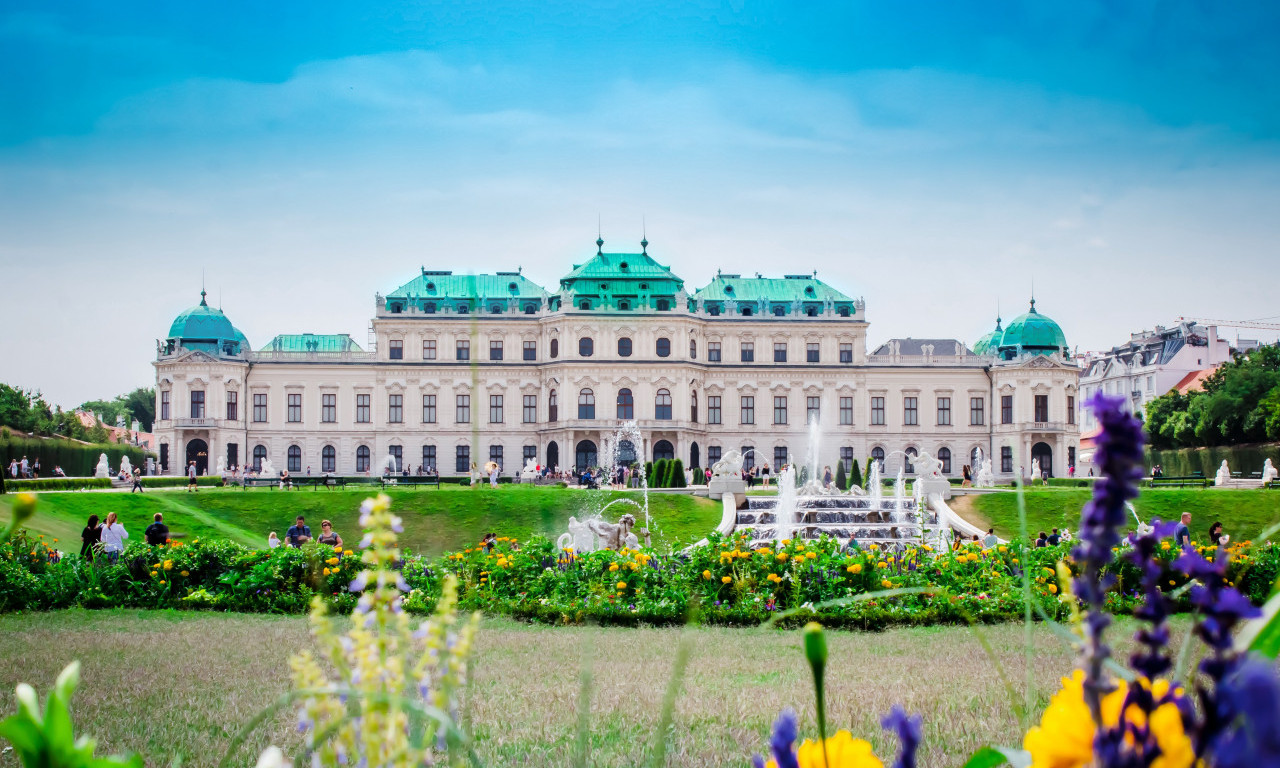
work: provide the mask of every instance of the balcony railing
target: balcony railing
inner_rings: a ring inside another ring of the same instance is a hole
[[[198,418],[192,417],[178,418],[174,419],[175,427],[180,428],[205,428],[218,426],[218,419],[210,417],[202,417]]]

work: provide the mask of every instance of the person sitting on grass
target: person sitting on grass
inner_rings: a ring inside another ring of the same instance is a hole
[[[169,540],[169,529],[162,521],[163,517],[161,512],[154,513],[153,523],[146,528],[144,532],[145,538],[149,546],[162,546]]]
[[[1049,546],[1057,546],[1061,541],[1061,537],[1057,528],[1053,528],[1051,533],[1048,537],[1047,541]]]
[[[311,532],[308,526],[306,525],[304,516],[299,515],[295,520],[295,524],[288,529],[286,535],[286,539],[290,547],[299,548],[305,543],[311,540]]]
[[[337,533],[333,531],[331,521],[326,519],[321,522],[322,532],[318,538],[319,543],[327,546],[341,548],[343,543],[341,538]]]
[[[91,562],[93,558],[95,550],[99,547],[101,539],[102,529],[99,523],[99,516],[95,514],[89,516],[86,526],[82,531],[82,547],[80,551],[81,556]]]
[[[998,538],[994,533],[994,528],[989,528],[987,533],[983,540],[983,547],[988,549],[996,546],[998,542]]]
[[[1037,548],[1043,548],[1048,546],[1048,536],[1046,532],[1040,531],[1037,539],[1034,546]]]
[[[115,565],[124,549],[124,540],[128,538],[128,534],[123,525],[118,520],[117,513],[111,512],[107,514],[106,523],[102,528],[100,536],[103,548],[109,563]]]
[[[281,543],[276,532],[274,531],[270,531],[268,539],[268,545],[269,549],[274,549],[280,546]]]

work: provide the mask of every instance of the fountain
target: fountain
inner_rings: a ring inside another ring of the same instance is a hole
[[[389,454],[384,458],[380,468],[382,476],[395,476],[397,473],[397,464],[396,459],[393,455]]]
[[[618,474],[618,470],[632,464],[636,465],[632,478],[638,478],[641,501],[625,497],[612,500],[586,515],[580,522],[576,516],[570,518],[569,530],[558,538],[557,542],[562,549],[572,547],[575,552],[588,552],[603,546],[620,534],[622,546],[637,547],[641,536],[648,547],[653,526],[649,510],[648,487],[643,461],[645,441],[634,419],[624,423],[610,436],[606,436],[602,442],[602,467],[606,473],[606,482],[601,485],[601,490],[606,492]],[[623,516],[617,525],[622,525],[628,520],[625,533],[617,534],[617,526],[604,521],[603,513],[616,504],[632,505],[644,518],[644,527],[631,530],[636,520],[630,513]],[[601,498],[595,494],[587,494],[588,505]]]
[[[101,453],[95,469],[94,478],[108,478],[111,476],[107,454]]]
[[[974,487],[981,488],[993,488],[995,483],[990,461],[985,458],[985,455],[981,448],[978,448],[978,453],[977,466],[975,466]]]
[[[905,494],[904,466],[900,466],[894,484],[894,492],[892,512],[894,522],[898,522],[901,518],[902,511]]]
[[[636,465],[634,477],[638,477],[643,503],[635,505],[643,511],[646,528],[652,528],[650,516],[648,498],[648,488],[643,459],[646,454],[644,438],[635,420],[626,421],[610,436],[604,438],[603,443],[606,477],[607,483],[612,483],[617,475],[618,468],[632,464]],[[631,454],[624,458],[623,452]]]
[[[881,462],[877,460],[873,460],[870,465],[869,469],[868,488],[871,498],[873,508],[879,508],[883,490],[881,475]]]
[[[778,477],[778,494],[774,517],[774,540],[778,542],[794,537],[797,518],[797,502],[798,494],[795,482],[795,469],[791,466],[787,466]]]

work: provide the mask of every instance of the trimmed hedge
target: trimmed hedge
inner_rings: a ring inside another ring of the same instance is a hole
[[[1260,472],[1266,459],[1270,458],[1275,466],[1280,466],[1280,444],[1271,443],[1220,447],[1161,450],[1147,450],[1145,458],[1148,469],[1155,464],[1161,464],[1164,476],[1189,476],[1199,472],[1211,479],[1215,476],[1222,461],[1226,460],[1232,472],[1243,472],[1246,478],[1253,472]]]
[[[6,477],[6,489],[11,492],[58,490],[69,491],[90,488],[109,488],[113,486],[110,478],[44,478],[36,480],[11,480]]]
[[[8,468],[11,461],[26,456],[31,464],[40,459],[42,479],[52,476],[55,466],[61,466],[67,475],[77,477],[88,477],[93,475],[101,454],[106,453],[112,470],[118,469],[122,457],[127,456],[134,467],[145,466],[147,456],[154,456],[137,447],[120,444],[86,444],[61,438],[31,437],[10,432],[7,437],[0,433],[0,460],[8,482]]]

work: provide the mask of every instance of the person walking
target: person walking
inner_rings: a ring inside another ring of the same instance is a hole
[[[1190,512],[1184,512],[1181,516],[1181,520],[1175,531],[1175,545],[1180,549],[1185,548],[1190,546],[1191,542],[1189,527],[1192,517]]]
[[[39,458],[38,457],[34,460],[33,467],[33,473],[35,479],[39,479],[40,475],[40,471],[41,467]]]
[[[962,487],[971,487],[971,470],[970,465],[966,464],[962,468]]]
[[[168,542],[169,536],[169,529],[163,522],[163,514],[158,512],[154,514],[153,523],[145,529],[144,534],[146,541],[149,546],[162,546]]]
[[[101,529],[101,540],[104,552],[110,564],[116,564],[121,554],[124,550],[124,542],[128,537],[128,533],[123,524],[118,521],[118,516],[114,511],[107,514],[106,523]]]
[[[823,486],[826,488],[831,488],[833,481],[833,475],[830,466],[825,466],[823,476]]]
[[[189,480],[187,490],[189,492],[195,492],[198,490],[197,477],[197,470],[195,461],[190,461],[187,469],[187,473]]]
[[[1230,539],[1229,535],[1225,535],[1223,526],[1221,522],[1215,521],[1211,526],[1209,532],[1209,540],[1214,547],[1222,547],[1227,545]]]
[[[23,479],[30,479],[30,467],[28,459],[25,455],[21,458],[20,467],[21,475]]]
[[[268,545],[269,549],[274,549],[280,546],[281,543],[276,532],[274,531],[270,531],[268,539]]]
[[[768,463],[766,460],[761,469],[761,475],[763,487],[768,489],[769,485],[769,480],[770,468]]]
[[[131,493],[135,491],[139,492],[143,492],[143,487],[141,482],[142,474],[140,468],[135,468],[132,475],[133,485],[131,489]]]
[[[82,544],[80,555],[87,560],[92,562],[95,552],[101,541],[101,528],[98,515],[94,514],[89,516],[86,525],[81,534]]]
[[[11,479],[16,480],[19,476],[19,466],[17,458],[12,459],[9,467],[9,471]]]

